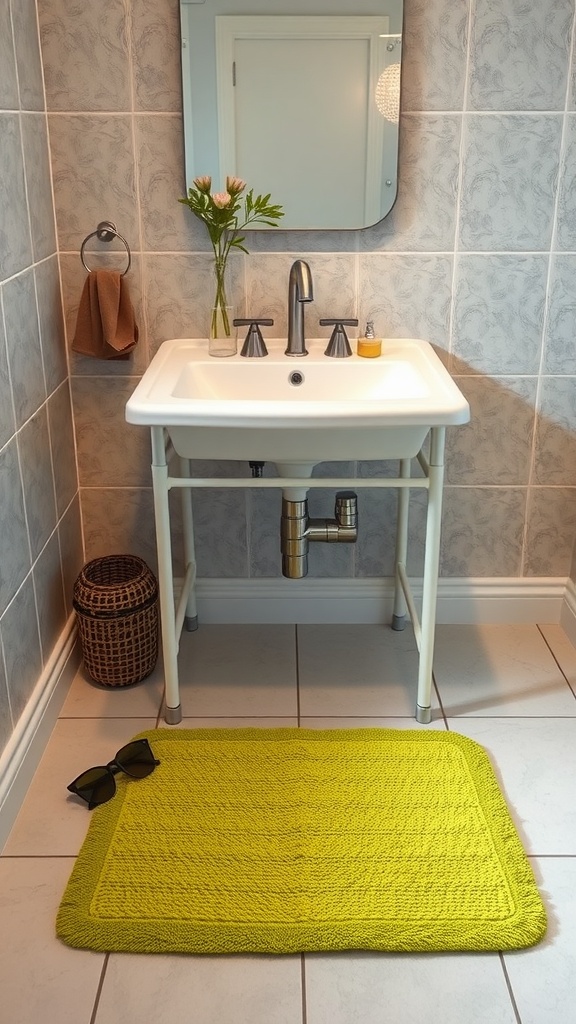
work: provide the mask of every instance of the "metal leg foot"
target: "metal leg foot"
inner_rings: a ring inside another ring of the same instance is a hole
[[[405,629],[407,619],[406,615],[398,615],[394,614],[392,618],[391,628],[396,631],[401,631]]]
[[[417,704],[416,707],[416,712],[415,716],[416,720],[419,724],[430,724],[432,717],[432,712],[431,707],[423,707]]]
[[[190,616],[186,615],[184,620],[185,624],[185,627],[188,632],[192,632],[198,630],[198,615]]]
[[[179,707],[171,708],[167,706],[165,708],[165,720],[168,725],[175,725],[179,724],[182,720],[182,714],[181,705],[177,705]]]

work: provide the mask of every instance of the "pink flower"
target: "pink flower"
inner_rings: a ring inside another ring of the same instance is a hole
[[[228,206],[231,201],[231,195],[227,192],[221,192],[212,194],[212,199],[215,206],[220,209],[224,209]]]
[[[209,193],[211,186],[211,178],[208,174],[203,176],[200,176],[194,179],[194,184],[199,191],[203,193]]]
[[[229,193],[234,194],[238,194],[243,191],[246,186],[246,182],[239,178],[234,176],[227,176],[226,181],[226,188]]]

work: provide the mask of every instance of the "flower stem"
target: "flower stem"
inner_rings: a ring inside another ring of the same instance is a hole
[[[220,315],[225,336],[230,336],[231,331],[227,308],[227,302],[225,286],[226,257],[215,251],[216,292],[213,312],[212,313],[212,337],[218,337],[219,333],[219,315]]]

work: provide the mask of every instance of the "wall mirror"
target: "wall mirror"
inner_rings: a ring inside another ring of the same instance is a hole
[[[224,188],[226,175],[238,175],[257,193],[271,193],[273,202],[283,205],[282,229],[359,229],[379,222],[391,209],[397,193],[402,19],[402,0],[258,0],[180,0],[186,178],[187,188],[198,175],[211,174],[215,189]]]

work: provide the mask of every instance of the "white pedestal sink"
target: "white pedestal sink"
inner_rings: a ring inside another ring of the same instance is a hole
[[[128,422],[167,427],[176,451],[183,457],[288,462],[397,458],[415,456],[431,426],[464,423],[470,417],[467,403],[427,341],[404,340],[384,341],[382,356],[374,360],[357,357],[333,360],[324,356],[325,341],[307,342],[311,354],[301,359],[283,355],[286,342],[269,342],[269,357],[248,360],[239,356],[223,359],[209,358],[205,341],[178,339],[164,342],[126,406]]]
[[[184,621],[192,629],[197,621],[194,589],[195,567],[190,487],[276,487],[293,498],[313,487],[395,487],[399,492],[396,555],[396,580],[393,626],[401,629],[409,610],[420,652],[416,716],[419,722],[430,722],[430,698],[441,519],[445,427],[469,422],[469,406],[429,343],[410,339],[384,340],[382,356],[369,360],[355,356],[335,360],[324,356],[325,340],[307,342],[310,355],[297,358],[284,356],[285,341],[268,342],[269,354],[266,358],[209,358],[206,339],[176,339],[163,343],[128,402],[125,415],[129,423],[150,425],[166,691],[166,721],[173,724],[181,719],[177,663],[178,643]],[[417,613],[406,574],[409,490],[415,487],[429,490],[421,622]],[[268,461],[276,464],[281,479],[190,478],[190,459]],[[310,479],[314,464],[325,461],[384,460],[399,460],[398,478]],[[174,606],[168,492],[175,487],[182,489],[186,574],[183,591],[176,612]],[[169,476],[166,452],[169,442],[180,457],[181,476]],[[411,458],[417,457],[425,476],[411,478]],[[430,432],[430,456],[426,458],[421,447]]]

